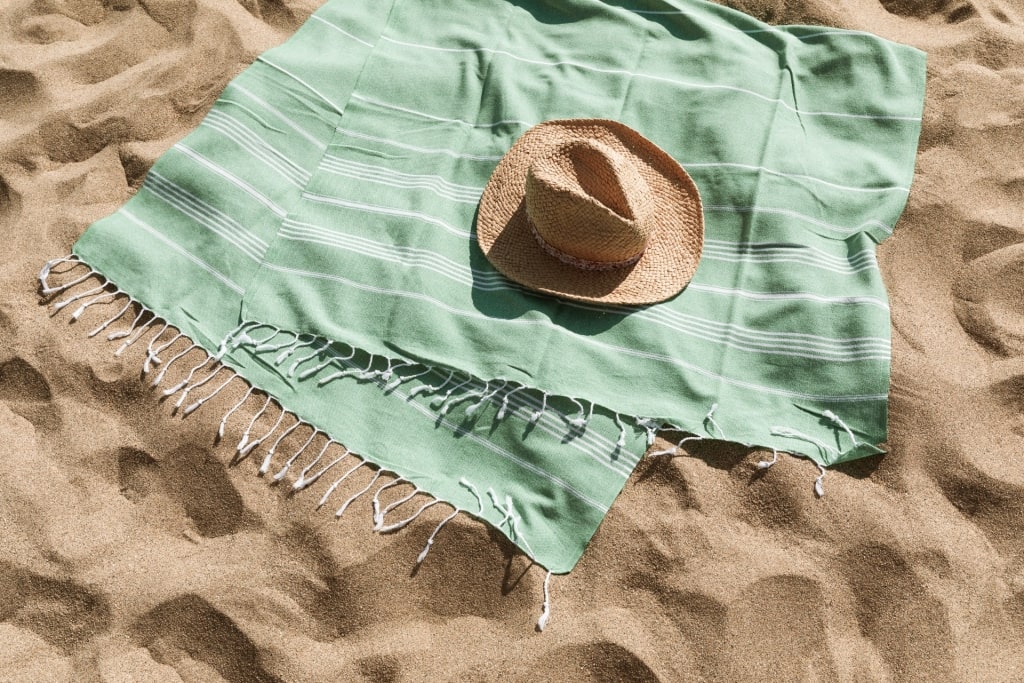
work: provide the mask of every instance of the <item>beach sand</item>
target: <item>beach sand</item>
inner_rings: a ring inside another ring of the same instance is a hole
[[[907,211],[878,254],[892,301],[893,343],[889,454],[841,467],[824,478],[825,498],[814,496],[814,464],[785,456],[769,471],[756,468],[761,456],[729,444],[700,444],[683,457],[643,460],[572,575],[553,577],[551,623],[538,634],[544,572],[480,522],[460,517],[445,528],[418,572],[414,560],[445,511],[438,505],[398,534],[375,535],[365,499],[339,521],[315,510],[316,495],[289,496],[257,476],[253,460],[228,466],[247,419],[231,420],[222,443],[214,439],[220,417],[242,394],[241,382],[183,420],[140,375],[143,343],[114,356],[118,343],[86,336],[110,312],[89,310],[77,324],[41,305],[36,275],[44,261],[64,254],[89,224],[125,203],[159,154],[196,126],[227,82],[264,50],[286,39],[319,4],[316,0],[5,0],[0,8],[0,539],[0,681],[727,681],[1024,681],[1024,4],[1019,0],[763,0],[733,5],[771,23],[811,23],[866,30],[929,52],[927,99],[916,173]]]

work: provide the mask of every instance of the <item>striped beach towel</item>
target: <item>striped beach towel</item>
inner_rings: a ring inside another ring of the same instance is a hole
[[[595,0],[330,0],[285,44],[266,53],[228,85],[200,126],[160,158],[127,206],[91,226],[74,246],[74,255],[113,284],[70,295],[76,306],[126,296],[139,305],[134,323],[157,326],[146,362],[162,357],[160,372],[174,374],[165,322],[212,356],[175,374],[179,404],[196,407],[235,372],[258,390],[239,451],[257,453],[262,472],[303,488],[322,478],[322,501],[343,512],[362,491],[373,498],[376,527],[397,528],[425,505],[443,504],[487,521],[551,572],[569,572],[658,429],[806,456],[822,466],[878,453],[885,438],[890,348],[888,303],[874,249],[891,232],[909,194],[923,102],[924,53],[865,33],[812,26],[771,27],[733,10],[696,0],[640,0],[625,4]],[[496,273],[475,243],[474,218],[480,193],[501,156],[526,129],[547,119],[612,118],[638,130],[684,165],[701,191],[706,223],[705,251],[693,280],[675,299],[651,306],[615,307],[564,301],[527,291]],[[385,471],[410,492],[386,506],[374,494]],[[359,465],[374,473],[365,487],[344,478]],[[55,292],[54,276],[46,269],[43,287]],[[277,448],[290,434],[302,447]]]

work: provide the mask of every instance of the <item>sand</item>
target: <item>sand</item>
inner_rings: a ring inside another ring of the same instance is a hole
[[[140,378],[143,352],[85,336],[105,315],[88,311],[76,325],[42,307],[35,277],[43,261],[64,254],[88,224],[124,204],[159,154],[197,125],[225,84],[261,51],[286,39],[319,4],[318,0],[5,0],[0,9],[0,535],[0,679],[7,681],[284,681],[547,680],[1024,681],[1024,246],[1024,5],[1017,0],[805,0],[737,2],[735,6],[771,23],[816,23],[870,31],[929,51],[927,102],[914,183],[906,214],[878,253],[892,301],[893,345],[889,454],[843,466],[825,478],[826,497],[814,497],[812,463],[784,456],[772,470],[757,470],[758,455],[727,444],[702,444],[684,457],[643,461],[574,573],[552,580],[552,617],[544,633],[535,632],[544,574],[499,536],[470,518],[452,521],[417,572],[414,559],[445,510],[434,508],[397,535],[373,534],[367,509],[338,520],[315,511],[315,496],[289,496],[257,477],[252,460],[228,466],[245,420],[231,421],[222,443],[214,438],[220,417],[242,393],[240,384],[185,419]]]

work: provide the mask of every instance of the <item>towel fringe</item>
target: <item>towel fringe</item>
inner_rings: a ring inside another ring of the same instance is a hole
[[[457,516],[462,511],[460,508],[453,506],[453,511],[438,524],[427,539],[424,547],[416,560],[416,566],[421,565],[429,552],[437,535],[446,524]]]
[[[123,293],[119,290],[112,292],[99,294],[77,308],[72,314],[71,320],[78,320],[85,311],[90,307],[97,304],[113,303]],[[95,330],[87,335],[90,337],[95,336],[99,330]]]
[[[778,452],[776,448],[772,448],[773,456],[771,460],[762,460],[757,463],[757,467],[760,469],[768,469],[775,465],[778,461]]]
[[[132,298],[125,294],[127,301],[123,307],[113,316],[97,327],[88,334],[88,337],[92,338],[108,328],[113,323],[124,315],[135,302]],[[111,301],[112,303],[116,298],[116,293],[115,296]],[[119,293],[124,293],[119,291]]]
[[[247,457],[251,452],[274,433],[280,425],[286,415],[287,411],[282,407],[277,419],[268,431],[262,436],[250,442],[239,452],[239,456],[243,458]]]
[[[538,631],[543,632],[549,620],[551,612],[550,591],[550,583],[552,572],[548,570],[543,583],[543,595],[542,612],[537,622],[536,626]]]
[[[382,470],[377,470],[371,480],[365,487],[354,494],[348,499],[344,503],[335,513],[335,518],[340,518],[351,504],[370,490],[382,474]]]
[[[594,410],[594,403],[590,401],[590,406],[589,411],[585,411],[581,402],[577,399],[572,397],[568,397],[570,401],[579,407],[579,414],[572,418],[567,418],[567,423],[575,430],[582,433],[588,425]]]
[[[46,263],[41,270],[39,276],[41,292],[44,296],[48,296],[66,291],[68,289],[83,282],[93,276],[103,277],[98,273],[87,266],[88,272],[78,278],[54,287],[51,287],[48,282],[49,277],[53,268],[63,264],[72,263],[71,267],[65,270],[59,271],[55,271],[55,274],[62,274],[70,271],[79,265],[86,265],[77,255],[71,254],[70,255],[53,259]]]
[[[294,377],[295,373],[300,366],[316,357],[325,351],[330,347],[330,343],[321,340],[313,352],[293,362],[289,367],[286,373],[287,377],[290,378]]]
[[[193,366],[183,379],[173,386],[163,391],[163,396],[169,397],[188,386],[195,374],[202,368],[208,365],[211,361],[216,362],[213,356],[208,356]]]
[[[501,521],[496,524],[498,528],[508,522],[511,535],[514,542],[521,542],[531,557],[535,554],[519,528],[519,523],[521,519],[516,513],[513,498],[509,495],[505,494],[503,506],[498,500],[498,495],[493,488],[488,488],[486,492],[491,499],[493,507],[504,515]],[[482,500],[481,502],[481,512],[482,510]]]
[[[157,333],[150,341],[147,345],[146,352],[146,358],[143,364],[143,374],[148,374],[150,369],[150,365],[155,357],[154,346],[159,339],[169,327],[169,323],[165,321],[161,328]],[[157,320],[155,317],[154,322]]]
[[[826,469],[822,464],[815,462],[814,464],[818,468],[819,473],[814,482],[813,490],[818,498],[824,497],[825,493],[823,486],[823,481],[827,473]],[[779,452],[776,448],[771,448],[773,456],[770,460],[762,460],[757,463],[757,468],[761,470],[765,470],[769,469],[777,463],[779,458]],[[803,458],[804,456],[793,456]]]
[[[446,378],[442,382],[435,386],[424,384],[414,388],[409,393],[410,398],[414,397],[422,393],[436,393],[443,389],[451,380],[454,376],[455,372],[454,370],[450,370]]]
[[[180,408],[185,402],[192,391],[201,387],[213,380],[221,371],[228,368],[222,364],[220,364],[207,374],[207,376],[197,382],[188,385],[184,389],[178,400],[175,404],[175,409]],[[229,374],[236,375],[232,370]]]
[[[361,379],[368,379],[372,367],[373,359],[371,358],[366,369],[362,369],[358,367],[354,367],[339,371],[331,375],[329,375],[318,380],[318,386],[323,386],[334,380],[349,376],[357,376]]]
[[[273,326],[273,332],[268,338],[261,342],[257,342],[254,344],[247,344],[243,338],[239,345],[252,345],[254,353],[262,353],[278,351],[294,343],[294,340],[275,344],[268,343],[280,334],[288,334],[283,330]]]
[[[472,399],[484,396],[484,391],[470,391],[458,397],[453,398],[445,402],[439,412],[440,417],[446,416],[450,411],[453,408]],[[485,400],[483,397],[481,401]]]
[[[268,450],[258,471],[261,476],[266,474],[270,467],[274,455],[278,446],[285,438],[305,423],[301,422],[297,417],[295,423],[281,433]],[[304,446],[291,457],[286,462],[280,471],[272,477],[274,482],[279,481],[284,477],[291,465],[299,456],[306,446],[314,438],[318,431],[315,428],[309,439]],[[333,441],[329,440],[323,449],[326,449]],[[302,474],[306,473],[305,469]]]
[[[387,489],[406,483],[410,483],[403,477],[399,476],[393,480],[385,483],[374,493],[371,503],[373,512],[372,517],[376,529],[380,522],[382,515],[380,505],[380,494]],[[418,488],[414,486],[414,490],[409,497],[410,498],[418,492]]]
[[[427,404],[442,419],[454,413],[467,420],[477,419],[489,405],[497,407],[492,419],[499,422],[511,414],[525,415],[527,426],[545,425],[545,430],[555,434],[555,429],[567,428],[563,435],[566,440],[583,436],[597,408],[595,403],[568,396],[562,397],[576,407],[576,413],[568,413],[549,405],[550,393],[502,378],[479,380],[471,374],[443,367],[423,365],[411,360],[365,353],[346,343],[284,331],[272,326],[266,326],[271,333],[258,344],[253,338],[262,324],[248,321],[227,336],[235,338],[232,344],[244,346],[255,352],[261,348],[278,354],[272,361],[280,365],[297,352],[297,348],[310,347],[312,351],[294,358],[284,374],[297,377],[300,381],[315,380],[319,386],[347,377],[355,377],[359,381],[375,381],[385,394],[414,379],[434,373],[445,373],[436,383],[424,382],[407,391],[407,400],[422,395],[433,395]],[[610,413],[619,431],[617,440],[608,444],[608,458],[613,461],[628,445],[630,429],[650,432],[655,428],[643,420],[620,413]],[[287,338],[268,345],[267,339],[277,339],[281,334]],[[344,354],[340,353],[335,344],[348,348]],[[324,356],[315,365],[305,366],[320,356]],[[530,388],[532,393],[519,393]]]
[[[379,526],[375,526],[375,530],[383,534],[390,533],[402,529],[416,519],[427,509],[444,501],[435,498],[426,502],[414,513],[409,517],[398,522],[387,525],[383,525],[383,517]]]
[[[434,399],[430,404],[433,409],[440,410],[444,406],[454,393],[473,380],[471,374],[467,379],[448,389],[441,399]]]
[[[151,342],[147,350],[147,357],[143,365],[143,374],[148,374],[152,365],[159,365],[163,363],[158,354],[170,348],[178,340],[185,335],[180,331],[176,335],[156,349],[153,349],[153,345],[163,333],[163,329]]]
[[[305,380],[321,372],[333,364],[341,360],[341,361],[348,360],[354,357],[356,353],[355,347],[350,347],[351,351],[348,356],[331,356],[326,360],[315,366],[306,370],[299,374],[299,380]]]
[[[346,447],[341,455],[313,475],[307,478],[308,473],[312,468],[318,462],[329,446],[338,442],[329,441],[328,443],[314,461],[302,470],[299,477],[292,485],[292,489],[296,491],[302,490],[313,484],[317,481],[332,468],[353,453]],[[283,473],[279,472],[275,479],[279,476],[283,476]]]
[[[124,342],[114,353],[114,357],[120,357],[121,354],[139,338],[145,334],[145,332],[156,319],[155,313],[140,305],[138,313],[128,329],[120,332],[110,333],[107,337],[107,341],[112,341],[130,336],[138,330],[138,334]],[[146,314],[150,314],[152,317],[147,323],[140,325],[140,321]]]
[[[333,366],[343,366],[342,372],[378,381],[386,391],[440,369],[385,357],[385,369],[374,369],[382,357],[370,357],[367,367],[349,367],[358,350],[350,346],[348,355],[337,354],[332,342],[310,335],[295,335],[273,326],[247,321],[227,335],[213,355],[120,289],[109,290],[111,283],[90,268],[87,273],[58,286],[48,279],[86,264],[74,256],[49,261],[40,274],[41,291],[46,295],[60,294],[97,276],[102,283],[84,292],[76,293],[53,305],[56,311],[78,302],[76,320],[91,306],[112,303],[124,295],[128,301],[89,335],[93,337],[125,318],[126,328],[106,335],[108,342],[122,340],[114,354],[119,356],[152,332],[143,352],[142,371],[147,375],[154,366],[161,366],[151,385],[158,388],[192,351],[197,349],[205,356],[186,368],[175,383],[159,392],[167,398],[178,394],[173,411],[185,406],[182,413],[187,416],[223,392],[232,381],[244,378],[221,360],[228,351],[244,346],[254,351],[276,353],[275,361],[279,366],[307,347],[313,351],[292,359],[286,374],[308,380]],[[431,508],[445,502],[453,509],[435,525],[414,563],[421,566],[442,529],[461,512],[484,520],[485,504],[477,486],[463,476],[458,483],[472,494],[479,506],[475,513],[431,495],[404,518],[388,523],[388,517],[427,493],[405,478],[373,465],[328,437],[317,453],[303,468],[291,487],[294,491],[308,488],[351,455],[359,460],[327,488],[316,507],[323,507],[331,497],[355,472],[367,466],[373,473],[370,481],[349,496],[334,514],[339,519],[353,504],[372,490],[385,475],[396,477],[380,485],[372,495],[372,528],[379,533],[391,533],[405,528]],[[271,440],[258,471],[262,475],[270,471],[277,449],[302,426],[309,426],[313,432],[272,477],[280,482],[323,432],[295,416],[274,399],[247,381],[245,393],[221,416],[216,436],[223,439],[228,421],[247,404],[257,391],[265,398],[245,424],[232,463],[240,461]],[[532,409],[531,424],[535,424],[548,413],[574,427],[585,429],[594,412],[594,403],[585,412],[583,404],[574,400],[580,412],[572,418],[548,406],[548,393],[541,392],[539,399],[516,393],[528,388],[499,378],[474,388],[474,378],[453,382],[457,372],[451,369],[438,385],[419,385],[408,394],[446,391],[437,399],[447,412],[475,397],[476,401],[463,412],[472,418],[490,404],[496,405],[498,421],[522,408]],[[532,557],[533,553],[521,529],[522,517],[518,514],[512,496],[487,489],[489,498],[502,517],[498,525]],[[386,489],[412,484],[412,490],[385,504],[383,497]],[[549,571],[545,580],[545,601],[538,627],[542,629],[550,614]],[[621,434],[615,448],[621,448],[628,433],[624,414],[613,415]],[[229,375],[205,395],[188,402],[203,387],[214,384],[225,369]],[[342,446],[342,453],[321,466],[332,446]],[[321,354],[328,355],[310,368],[305,368]],[[254,438],[254,432],[265,423],[267,430]],[[295,421],[282,429],[287,414]],[[174,354],[165,360],[160,355],[173,350]],[[272,405],[281,411],[272,419]],[[124,317],[135,306],[130,319]],[[470,388],[459,396],[459,389]]]
[[[526,385],[521,385],[506,392],[503,397],[499,411],[496,417],[497,421],[502,421],[505,417],[508,410],[510,398],[516,393],[526,388]]]
[[[249,451],[244,450],[249,442],[249,436],[255,424],[259,419],[268,409],[272,401],[271,395],[267,395],[264,403],[260,410],[254,414],[236,447],[237,455],[242,456]]]
[[[791,428],[783,426],[773,426],[769,432],[773,435],[805,441],[816,446],[824,452],[829,453],[835,456],[839,455],[838,449],[832,447],[820,440]]]
[[[222,418],[218,428],[218,437],[223,439],[225,426],[227,421],[231,416],[249,397],[253,392],[255,388],[251,384],[243,396],[231,409],[229,409]]]
[[[690,441],[700,441],[704,440],[704,437],[696,435],[692,436],[684,437],[674,446],[668,449],[652,452],[646,457],[653,457],[664,456],[675,457],[682,449],[682,445]]]
[[[104,283],[84,292],[79,293],[59,302],[54,303],[52,306],[54,314],[60,311],[67,306],[91,295],[103,296],[103,293],[107,286],[106,281]],[[78,315],[73,315],[71,320],[77,320],[80,314]]]
[[[477,515],[483,515],[484,505],[483,500],[479,493],[479,492],[475,485],[470,482],[463,476],[459,481],[460,485],[466,488],[473,494],[477,501],[479,507]]]
[[[411,380],[425,375],[433,371],[432,368],[429,367],[419,372],[409,375],[402,375],[396,372],[394,378],[385,385],[384,392],[388,393],[395,390],[404,383]],[[410,366],[415,364],[409,363]]]
[[[154,388],[160,385],[169,370],[173,364],[193,350],[198,348],[202,351],[198,344],[194,343],[190,343],[190,344],[171,358],[163,367],[157,375],[151,385]]]
[[[815,480],[814,489],[816,494],[819,498],[824,496],[825,494],[823,486],[823,480],[826,475],[826,469],[822,465],[818,464],[820,472],[819,476]]]
[[[616,425],[620,430],[618,439],[615,443],[615,452],[616,454],[626,447],[626,439],[627,435],[626,428],[619,413],[614,413],[613,417]]]
[[[718,408],[718,403],[713,403],[710,409],[704,419],[704,424],[710,423],[717,431],[720,437],[724,437],[724,433],[719,424],[715,421],[713,416]]]
[[[300,426],[303,422],[297,420],[295,424],[280,434],[278,438],[267,452],[258,470],[258,474],[261,476],[265,475],[269,470],[278,445],[292,432]],[[290,467],[301,455],[312,442],[320,431],[314,428],[305,442],[295,451],[291,457],[287,459],[283,467],[274,477],[274,481],[278,481],[283,477]]]
[[[648,448],[654,444],[657,433],[661,427],[660,423],[652,418],[638,418],[635,419],[636,425],[645,431],[647,440],[646,445]]]
[[[331,446],[338,443],[325,434],[326,440],[315,457],[300,472],[298,477],[292,484],[293,490],[301,490],[311,485],[325,472],[329,469],[331,464],[322,469],[318,475],[307,480],[306,476],[310,470],[318,464]],[[308,446],[320,432],[315,428],[309,437],[304,443],[282,466],[272,478],[273,482],[279,482],[287,475],[291,467],[305,451]],[[302,422],[298,421],[281,435],[275,445],[298,427]],[[264,464],[268,470],[273,456],[273,448],[271,448],[261,465],[261,470]],[[348,456],[350,450],[342,446],[344,450],[342,456],[334,462],[338,462]]]
[[[498,500],[498,496],[493,488],[489,488],[485,491],[491,499],[493,507],[504,514],[504,517],[495,525],[500,528],[514,514],[511,509],[512,507],[511,497],[506,495],[504,507]]]
[[[485,389],[480,398],[480,400],[468,407],[465,412],[467,417],[473,417],[476,413],[483,405],[491,400],[496,394],[502,390],[507,383],[507,380],[498,380],[495,382],[499,384],[498,388],[492,391],[488,391],[492,382],[488,381],[485,386]]]
[[[831,410],[825,410],[823,413],[823,417],[830,421],[838,427],[844,430],[850,438],[852,443],[851,448],[858,447],[859,443],[850,427]]]
[[[531,416],[529,420],[529,425],[535,425],[540,419],[545,411],[549,394],[546,392],[542,392],[542,400],[540,408],[534,412]]]
[[[273,361],[275,365],[279,366],[300,348],[310,347],[316,338],[306,333],[302,333],[297,336],[293,342],[285,347]],[[303,341],[304,336],[307,340]]]
[[[359,461],[341,477],[331,484],[331,486],[325,491],[316,508],[319,509],[324,506],[329,498],[338,487],[351,475],[365,465],[365,461]]]

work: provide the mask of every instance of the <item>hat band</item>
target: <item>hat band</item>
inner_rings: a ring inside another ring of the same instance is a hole
[[[579,269],[595,271],[605,271],[630,266],[638,262],[643,256],[643,251],[630,258],[619,261],[593,261],[573,256],[555,247],[546,241],[536,229],[532,221],[527,220],[527,223],[532,234],[539,245],[546,253],[564,263],[575,267]]]

